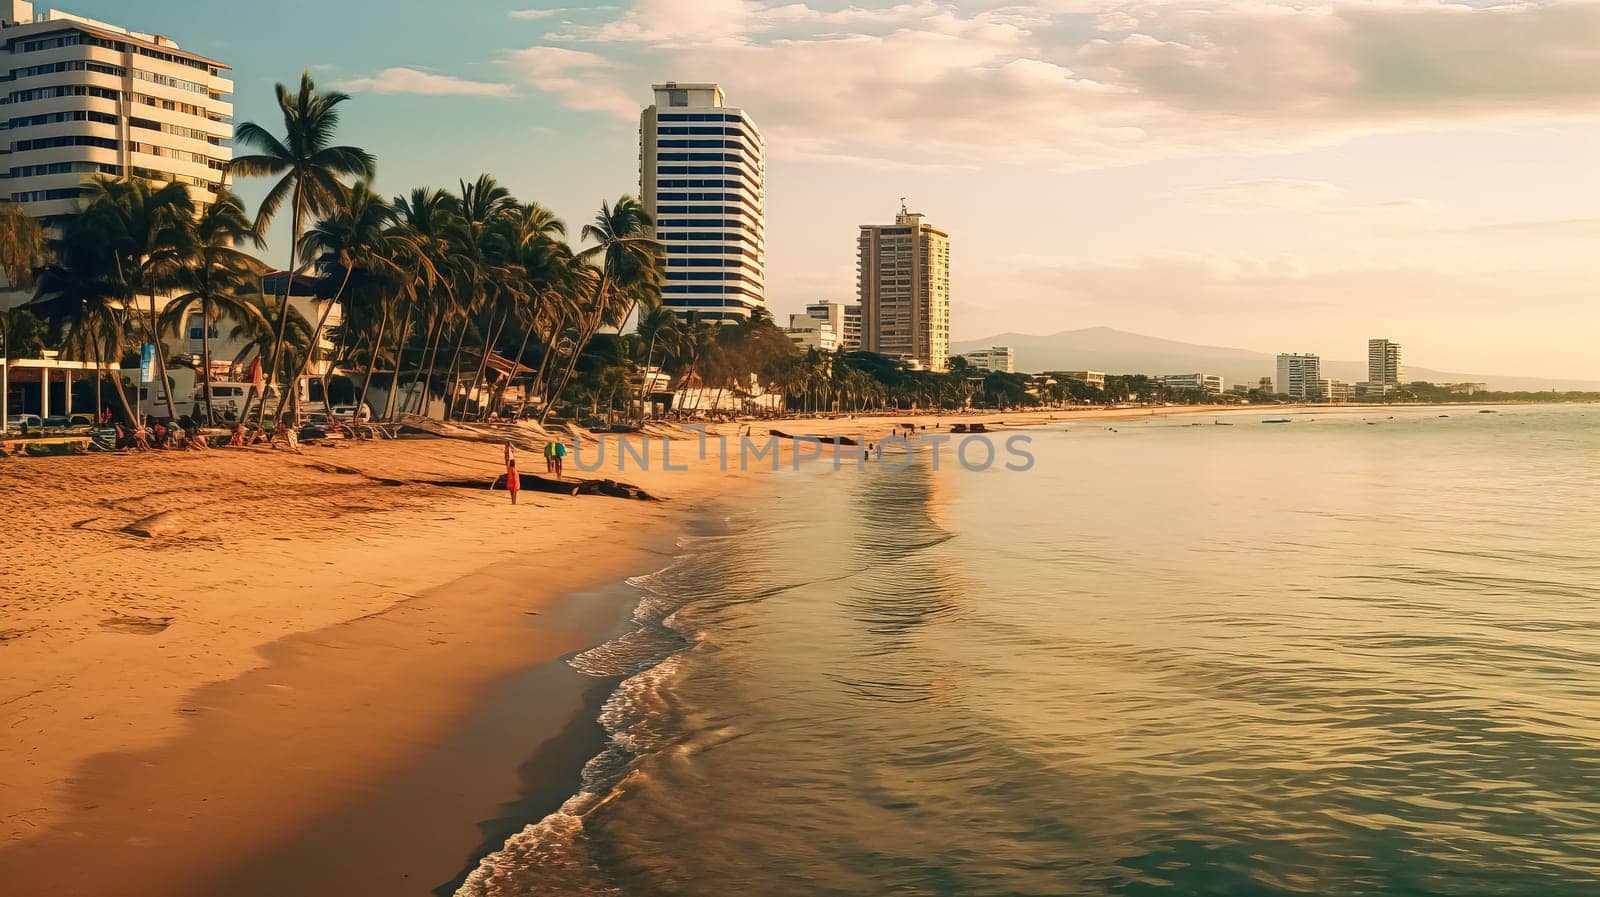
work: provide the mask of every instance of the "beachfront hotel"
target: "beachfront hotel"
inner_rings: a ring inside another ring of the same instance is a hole
[[[657,238],[664,246],[666,259],[662,292],[663,305],[684,316],[695,313],[701,320],[746,319],[754,309],[765,307],[764,279],[765,267],[764,230],[765,178],[764,141],[753,119],[742,109],[726,106],[722,89],[715,83],[670,83],[653,85],[655,103],[642,111],[640,122],[640,193],[645,209],[654,218]]]
[[[232,156],[232,85],[226,64],[179,48],[172,40],[54,10],[36,12],[31,2],[0,0],[0,69],[7,79],[0,122],[7,134],[0,147],[5,156],[0,172],[5,180],[3,195],[34,217],[47,221],[77,212],[87,179],[97,175],[181,182],[189,187],[197,203],[208,204],[226,181],[225,171]]]
[[[1392,391],[1404,382],[1404,368],[1401,359],[1401,345],[1386,339],[1370,339],[1368,343],[1368,371],[1367,392],[1372,393],[1386,393]]]
[[[1310,401],[1317,398],[1320,392],[1319,383],[1322,379],[1319,356],[1314,354],[1298,354],[1286,353],[1277,355],[1275,387],[1275,392],[1300,401]]]
[[[950,258],[949,235],[924,222],[924,215],[907,212],[904,202],[891,225],[861,225],[858,240],[858,289],[862,315],[862,346],[866,351],[892,356],[923,370],[942,371],[947,368],[949,353]]]

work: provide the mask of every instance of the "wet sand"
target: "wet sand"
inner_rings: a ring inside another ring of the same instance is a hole
[[[757,476],[688,458],[690,471],[628,471],[622,477],[668,499],[659,503],[529,493],[513,508],[502,493],[431,486],[419,481],[481,476],[486,486],[500,469],[499,449],[479,444],[419,438],[286,455],[256,452],[0,460],[0,559],[0,880],[20,893],[103,895],[427,894],[460,873],[524,816],[561,802],[593,748],[596,683],[566,668],[561,658],[602,641],[627,621],[627,599],[593,589],[658,564],[683,514]],[[882,435],[900,416],[874,419],[784,422],[788,433]],[[123,528],[159,514],[148,537]],[[1035,415],[984,415],[1023,424]],[[500,829],[476,824],[504,816]]]

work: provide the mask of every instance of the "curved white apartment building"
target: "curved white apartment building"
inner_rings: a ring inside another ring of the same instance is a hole
[[[744,110],[725,106],[721,87],[712,83],[667,83],[652,86],[656,102],[641,114],[641,201],[655,221],[656,236],[665,248],[664,305],[685,316],[692,312],[703,320],[745,319],[754,308],[764,307],[764,242],[765,164],[763,139],[754,121]]]
[[[35,14],[31,2],[0,0],[0,129],[0,177],[4,177],[1,193],[36,218],[49,219],[77,212],[85,180],[99,174],[188,184],[197,203],[209,203],[226,180],[225,169],[232,156],[232,84],[225,64],[181,49],[166,37],[142,33],[53,10]]]

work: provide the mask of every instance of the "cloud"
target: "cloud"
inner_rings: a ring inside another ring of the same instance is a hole
[[[623,85],[618,67],[604,57],[586,52],[550,46],[536,46],[508,53],[505,60],[519,79],[535,89],[554,95],[566,106],[577,110],[604,112],[630,120],[638,116],[640,105]]]
[[[1079,169],[1208,154],[1271,154],[1329,145],[1367,133],[1475,125],[1508,119],[1600,115],[1600,4],[1560,0],[1470,6],[1436,0],[1300,0],[1299,6],[1261,0],[1051,0],[997,7],[986,0],[915,0],[881,8],[820,9],[803,2],[638,0],[595,24],[569,25],[546,38],[554,43],[581,43],[611,55],[627,44],[630,63],[661,78],[721,81],[732,103],[749,109],[763,126],[777,158],[802,142],[812,156],[957,165],[983,160]],[[618,104],[651,78],[639,78],[631,90],[619,80],[581,90],[566,82],[555,92],[581,108]]]
[[[442,75],[408,67],[391,67],[383,70],[372,76],[342,80],[333,85],[338,89],[353,93],[408,94],[439,96],[472,96],[507,97],[512,95],[513,89],[511,84],[473,81],[447,75]]]
[[[513,19],[532,20],[547,18],[560,14],[567,10],[562,9],[517,9],[508,12],[508,16]]]
[[[1236,211],[1281,210],[1301,211],[1326,208],[1344,201],[1345,189],[1326,181],[1285,178],[1265,178],[1233,181],[1220,184],[1189,188],[1183,191],[1187,199],[1207,210]]]

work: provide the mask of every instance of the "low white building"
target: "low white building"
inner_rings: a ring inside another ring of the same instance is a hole
[[[831,325],[836,336],[839,351],[849,352],[858,351],[861,347],[861,308],[859,304],[847,304],[838,302],[826,301],[806,305],[806,316],[826,322]]]
[[[806,314],[790,315],[790,325],[785,330],[791,341],[802,349],[816,348],[822,351],[832,352],[839,350],[839,335],[830,322],[818,319]]]
[[[1106,382],[1106,373],[1097,371],[1065,371],[1061,372],[1049,372],[1048,375],[1056,378],[1081,382],[1097,389],[1104,389]]]
[[[1221,395],[1225,390],[1224,378],[1219,375],[1199,373],[1165,375],[1155,378],[1169,389],[1184,390],[1197,390],[1213,395]]]
[[[1006,346],[994,346],[986,349],[979,350],[962,355],[973,369],[991,372],[1015,373],[1014,349]]]

